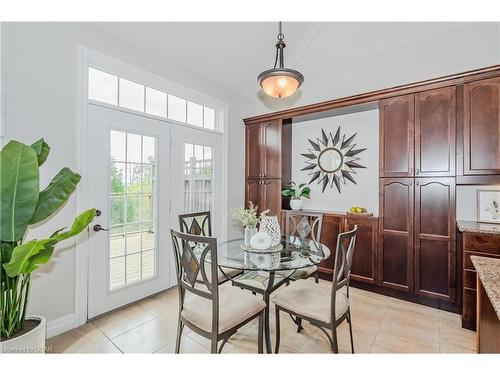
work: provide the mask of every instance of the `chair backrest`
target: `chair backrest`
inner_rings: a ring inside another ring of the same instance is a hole
[[[289,236],[300,237],[299,230],[300,226],[307,223],[310,228],[310,232],[307,238],[316,241],[320,241],[321,237],[323,221],[323,214],[310,212],[305,213],[293,211],[286,211],[285,226],[285,232],[288,241]]]
[[[201,212],[186,214],[179,215],[179,222],[180,232],[186,233],[194,235],[203,236],[209,237],[212,236],[211,217],[210,211]]]
[[[347,298],[349,295],[349,281],[356,239],[357,229],[357,225],[350,231],[338,234],[334,263],[333,272],[331,301],[332,313],[331,317],[335,317],[335,304],[336,298],[335,298],[337,291],[346,285],[346,290]]]
[[[218,332],[218,317],[219,313],[218,304],[218,285],[217,242],[216,238],[187,234],[171,230],[172,243],[174,254],[178,285],[179,297],[179,313],[183,309],[186,292],[192,293],[201,297],[212,301],[212,333]],[[206,276],[208,271],[212,277]],[[201,274],[201,281],[198,279]]]

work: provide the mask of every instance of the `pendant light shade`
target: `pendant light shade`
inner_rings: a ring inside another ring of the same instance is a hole
[[[273,97],[282,98],[289,96],[295,93],[304,81],[304,76],[299,72],[293,69],[285,68],[284,65],[284,56],[283,51],[286,46],[283,40],[284,36],[282,32],[282,26],[280,21],[279,26],[278,42],[276,45],[276,54],[274,68],[262,72],[258,77],[258,81],[265,93]]]

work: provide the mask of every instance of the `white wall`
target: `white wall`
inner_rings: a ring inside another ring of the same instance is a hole
[[[457,207],[456,216],[457,220],[466,220],[477,221],[477,190],[500,190],[500,185],[475,186],[471,185],[469,186],[457,186],[456,191],[456,209]]]
[[[338,192],[335,186],[326,188],[322,194],[322,186],[315,181],[310,185],[311,191],[311,200],[304,199],[304,209],[344,212],[353,206],[365,207],[370,212],[378,215],[378,135],[379,131],[378,120],[378,110],[367,111],[292,124],[292,180],[298,184],[310,181],[309,171],[300,171],[305,165],[306,158],[300,153],[307,153],[311,146],[307,139],[315,140],[321,137],[321,132],[323,128],[328,136],[329,132],[334,135],[339,125],[341,129],[341,135],[345,134],[346,138],[357,133],[353,143],[358,148],[368,148],[358,155],[362,159],[357,163],[364,165],[367,169],[356,169],[357,174],[353,176],[358,184],[354,184],[347,180],[345,185],[341,183],[341,193]]]
[[[244,195],[243,143],[244,131],[241,119],[255,112],[250,102],[237,94],[214,84],[206,78],[197,77],[167,63],[131,45],[113,39],[101,33],[97,33],[84,24],[54,23],[3,23],[2,28],[2,61],[4,93],[4,127],[6,138],[18,139],[28,143],[42,137],[51,145],[51,155],[42,168],[41,179],[42,188],[64,165],[76,170],[76,145],[78,141],[76,132],[78,76],[78,45],[84,45],[134,66],[225,102],[229,104],[229,123],[225,125],[229,135],[229,154],[228,163],[230,187],[228,191],[228,208],[240,206]],[[56,253],[54,260],[35,274],[30,301],[30,312],[43,315],[51,322],[65,321],[70,322],[75,309],[75,250],[73,241],[67,241]],[[38,237],[51,234],[53,230],[70,224],[76,214],[76,200],[74,195],[68,203],[48,224],[30,231],[29,237]]]

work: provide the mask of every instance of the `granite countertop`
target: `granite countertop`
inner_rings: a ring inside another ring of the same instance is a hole
[[[458,230],[461,232],[465,232],[483,234],[496,234],[500,235],[500,224],[495,224],[483,223],[472,221],[458,220],[457,223]]]
[[[491,258],[476,256],[470,256],[471,260],[475,268],[488,297],[496,313],[500,321],[500,259]]]

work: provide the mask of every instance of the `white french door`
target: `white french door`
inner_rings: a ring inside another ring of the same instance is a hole
[[[88,318],[94,317],[172,286],[176,276],[171,274],[170,217],[170,124],[147,117],[104,107],[90,103],[88,107],[87,153],[89,206],[97,208],[101,212],[92,225],[90,232]]]
[[[172,125],[171,174],[171,190],[172,194],[171,203],[171,223],[173,228],[179,229],[178,214],[205,211],[210,211],[212,218],[212,235],[222,240],[224,236],[223,198],[224,194],[223,185],[223,157],[222,153],[223,141],[223,135],[179,125]]]

